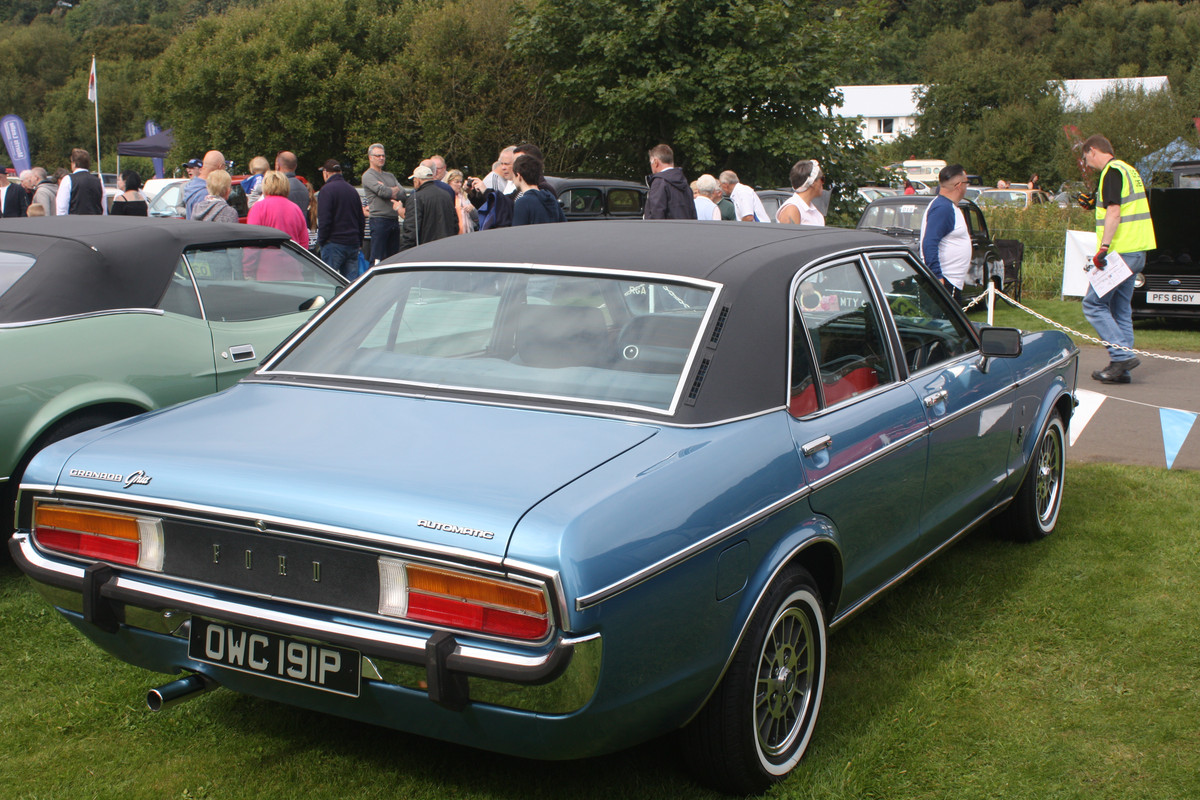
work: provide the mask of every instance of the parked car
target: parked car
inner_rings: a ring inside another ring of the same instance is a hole
[[[980,192],[975,201],[979,206],[1004,206],[1024,209],[1051,203],[1049,195],[1045,191],[1017,187],[1005,189],[986,189]]]
[[[1053,532],[1062,499],[1065,440],[1077,370],[1077,349],[1063,333],[972,326],[914,257],[885,236],[836,228],[617,221],[603,226],[544,226],[535,238],[519,228],[440,240],[391,258],[351,286],[236,387],[184,406],[82,434],[42,451],[25,472],[10,549],[17,563],[85,635],[116,656],[148,669],[186,675],[149,692],[151,707],[165,707],[213,686],[527,758],[573,758],[613,751],[683,727],[687,755],[704,778],[730,791],[758,791],[783,778],[800,762],[813,734],[825,687],[829,628],[840,625],[934,554],[994,514],[1015,538],[1036,540]]]
[[[179,179],[165,183],[154,196],[149,197],[148,216],[160,218],[181,219],[186,218],[184,187],[190,179]],[[240,222],[245,222],[248,212],[248,200],[241,183],[245,176],[237,176],[232,179],[231,191],[227,201],[237,212]]]
[[[990,235],[982,210],[972,201],[964,199],[958,204],[966,220],[972,243],[972,259],[964,290],[968,294],[982,291],[990,280],[998,288],[1019,298],[1020,284],[1020,260],[1010,263],[1006,262],[997,243]],[[861,216],[856,227],[861,230],[869,230],[887,234],[898,239],[920,258],[920,232],[924,215],[934,196],[913,195],[878,198],[870,203]]]
[[[1200,188],[1150,188],[1149,200],[1157,247],[1148,253],[1145,268],[1136,278],[1132,301],[1134,318],[1158,317],[1199,320],[1200,316],[1200,236],[1197,232],[1196,222],[1200,217]]]
[[[5,220],[0,225],[0,352],[5,353],[0,389],[0,528],[9,531],[16,483],[33,454],[47,444],[83,430],[213,392],[235,383],[344,285],[344,280],[298,248],[282,244],[287,238],[273,229],[223,224],[170,225],[144,218],[71,216]]]
[[[891,187],[875,186],[860,187],[856,190],[859,197],[867,203],[879,197],[888,196],[893,196],[903,193],[901,189]]]
[[[568,221],[606,220],[615,219],[641,219],[644,212],[645,201],[648,190],[645,185],[630,181],[610,179],[577,177],[559,177],[547,176],[546,181],[554,188]]]

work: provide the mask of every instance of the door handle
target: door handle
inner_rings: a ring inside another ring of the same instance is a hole
[[[253,344],[245,344],[236,346],[230,347],[228,352],[234,362],[239,362],[255,359],[255,352]]]
[[[809,457],[824,449],[832,447],[832,438],[828,434],[815,440],[809,442],[801,446],[801,450],[804,456]]]
[[[940,402],[945,402],[948,398],[948,391],[943,389],[924,398],[924,405],[928,408],[932,408]]]

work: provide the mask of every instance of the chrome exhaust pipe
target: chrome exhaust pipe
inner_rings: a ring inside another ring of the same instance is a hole
[[[187,676],[164,685],[150,690],[147,695],[146,702],[150,710],[155,712],[163,710],[183,702],[213,689],[217,688],[218,684],[214,680],[198,673],[193,673]]]

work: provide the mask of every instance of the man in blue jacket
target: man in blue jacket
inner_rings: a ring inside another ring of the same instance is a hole
[[[358,258],[365,227],[365,218],[358,192],[344,180],[340,163],[334,159],[328,159],[322,167],[324,184],[318,195],[318,246],[322,260],[350,280],[354,280],[358,274]]]

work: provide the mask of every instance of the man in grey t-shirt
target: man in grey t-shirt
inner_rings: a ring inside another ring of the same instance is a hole
[[[405,193],[394,174],[383,170],[386,159],[385,148],[381,143],[369,145],[368,152],[369,167],[362,175],[361,184],[368,202],[367,206],[371,237],[371,261],[375,263],[399,252],[400,238],[399,215],[396,205],[404,200]]]

